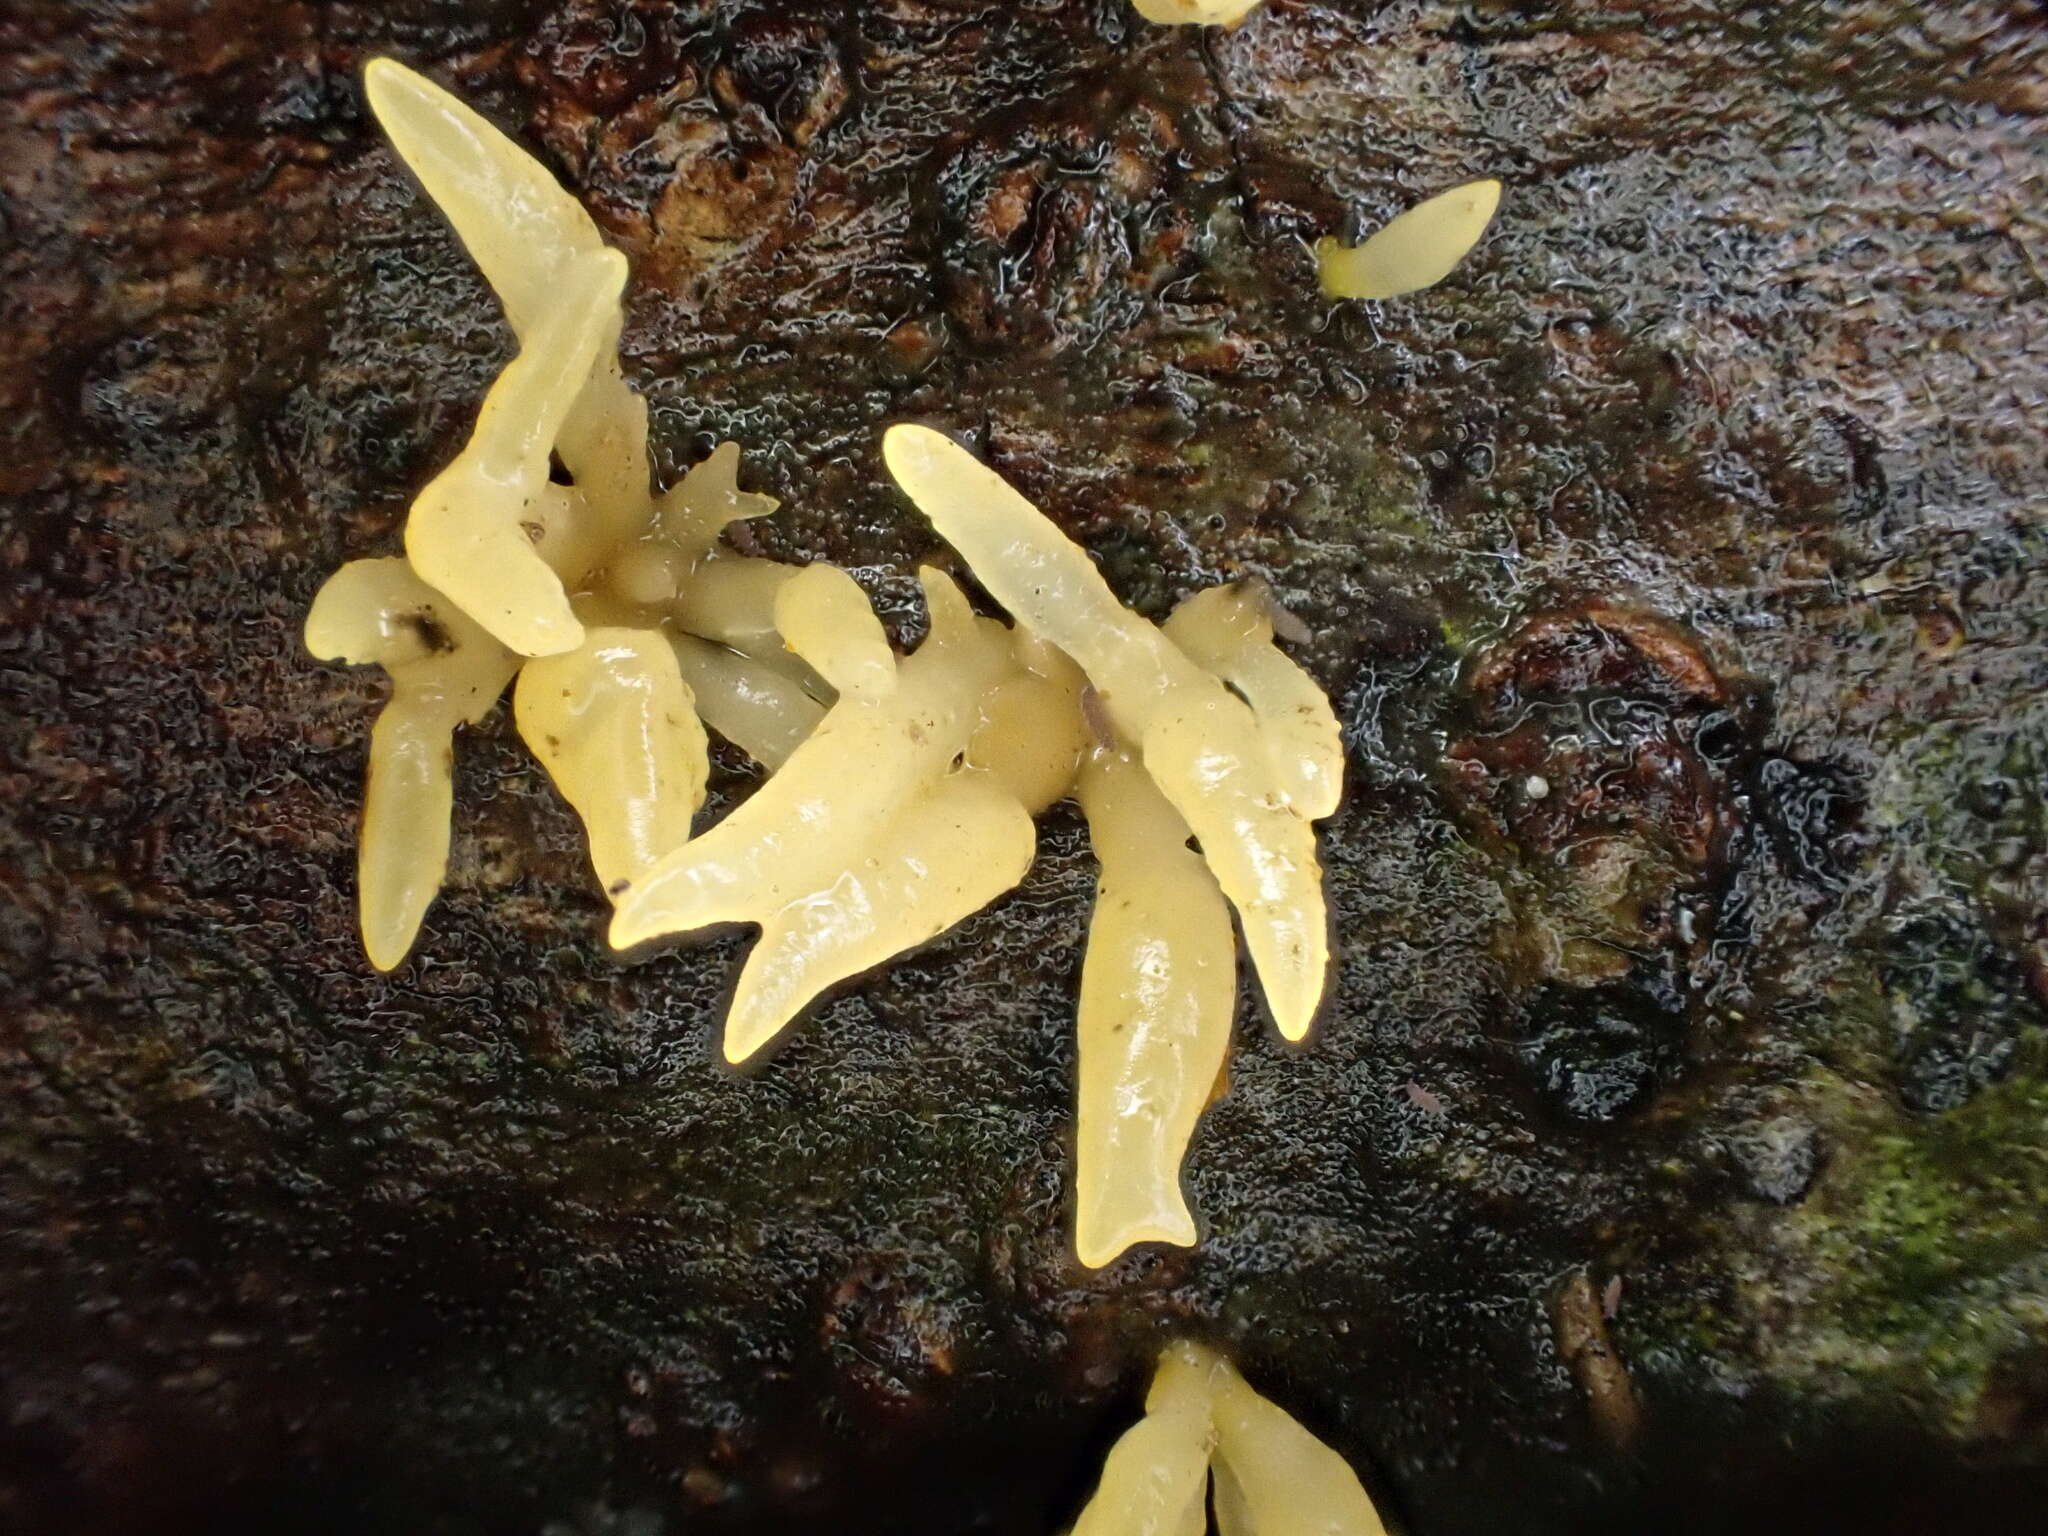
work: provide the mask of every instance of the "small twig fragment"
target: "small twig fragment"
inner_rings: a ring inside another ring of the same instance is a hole
[[[1624,1451],[1632,1446],[1640,1431],[1641,1408],[1626,1368],[1608,1332],[1601,1296],[1595,1292],[1589,1273],[1579,1268],[1568,1277],[1552,1302],[1552,1323],[1560,1358],[1567,1365],[1584,1396],[1596,1432],[1613,1449]]]

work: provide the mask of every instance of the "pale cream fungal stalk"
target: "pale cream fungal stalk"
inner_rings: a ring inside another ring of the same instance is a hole
[[[739,491],[737,484],[740,453],[737,443],[725,442],[687,472],[682,480],[654,501],[652,524],[641,538],[615,546],[606,569],[596,577],[594,591],[624,603],[661,611],[689,601],[692,593],[700,603],[709,600],[708,593],[729,583],[730,567],[770,566],[771,562],[753,561],[718,550],[720,532],[735,522],[772,514],[780,504],[772,497]],[[785,579],[793,570],[780,565],[772,567]],[[749,611],[757,615],[764,611],[757,599]],[[709,575],[714,566],[722,570],[715,579]]]
[[[315,655],[385,666],[393,693],[373,732],[361,851],[361,925],[372,961],[388,970],[404,957],[446,872],[455,727],[480,722],[516,674],[515,726],[584,825],[593,872],[614,903],[610,941],[621,949],[727,922],[758,925],[725,1022],[726,1059],[751,1060],[827,989],[941,934],[1019,883],[1035,855],[1034,815],[1074,793],[1103,867],[1081,981],[1076,1243],[1081,1262],[1099,1267],[1138,1242],[1196,1240],[1179,1173],[1193,1129],[1219,1083],[1235,995],[1234,904],[1279,1029],[1292,1040],[1308,1031],[1328,963],[1313,821],[1335,808],[1342,784],[1335,715],[1311,677],[1274,646],[1273,611],[1261,588],[1196,594],[1160,629],[1119,604],[1083,552],[989,470],[935,432],[896,427],[883,443],[889,468],[1017,623],[977,616],[949,576],[920,571],[931,623],[925,642],[899,659],[862,588],[843,570],[745,557],[721,543],[729,525],[775,511],[775,500],[738,489],[739,448],[726,443],[659,496],[651,490],[645,407],[618,369],[625,260],[538,164],[461,103],[399,66],[379,60],[366,71],[372,107],[496,290],[521,347],[486,395],[469,441],[412,505],[404,558],[352,562],[323,587],[306,626]],[[1163,1366],[1151,1414],[1105,1475],[1121,1530],[1196,1531],[1232,1402],[1206,1358],[1182,1353]],[[771,770],[764,784],[703,836],[690,836],[709,775],[706,724]]]
[[[1326,236],[1315,247],[1323,293],[1334,298],[1381,300],[1428,288],[1443,280],[1480,241],[1499,206],[1501,182],[1487,178],[1455,187],[1404,211],[1354,248]]]
[[[1275,645],[1271,601],[1259,586],[1239,584],[1201,590],[1179,605],[1163,626],[1164,633],[1192,659],[1224,681],[1246,700],[1266,733],[1269,752],[1291,801],[1312,821],[1333,814],[1340,801],[1343,751],[1339,725],[1328,697],[1311,675]]]
[[[822,719],[826,708],[785,673],[748,656],[685,632],[669,636],[682,677],[691,689],[701,718],[710,728],[771,770],[779,768]]]
[[[442,594],[422,582],[403,559],[381,558],[350,561],[324,584],[307,617],[306,644],[316,658],[383,667],[391,679],[391,696],[373,728],[358,860],[360,927],[369,958],[381,970],[393,969],[405,956],[444,877],[451,836],[453,735],[458,723],[476,724],[492,709],[520,662]]]
[[[718,826],[663,859],[619,900],[610,939],[618,949],[728,921],[760,924],[762,932],[741,974],[726,1026],[724,1052],[736,1064],[755,1054],[824,989],[946,930],[1016,884],[1028,867],[1036,844],[1029,813],[997,777],[960,762],[980,722],[979,701],[1013,666],[1007,630],[975,616],[951,579],[929,568],[920,573],[931,614],[931,631],[917,651],[894,667],[892,686],[845,692],[766,784]],[[848,609],[803,630],[807,660],[827,675],[862,652],[866,637]]]
[[[1226,900],[1201,858],[1187,848],[1188,826],[1135,761],[1119,750],[1097,747],[1081,769],[1077,792],[1101,869],[1088,936],[1079,1003],[1076,1162],[1076,1249],[1083,1265],[1102,1266],[1136,1243],[1155,1240],[1192,1247],[1198,1233],[1180,1187],[1181,1160],[1225,1060],[1236,1001],[1235,947]]]
[[[381,126],[489,282],[523,348],[532,343],[537,329],[566,305],[564,283],[583,264],[594,260],[624,275],[624,258],[609,250],[589,214],[536,160],[454,96],[390,59],[374,59],[364,69],[366,95]],[[555,442],[576,483],[580,509],[607,545],[636,536],[646,521],[648,493],[646,406],[624,381],[616,355],[622,318],[615,303],[606,314],[588,375],[554,361],[579,387]],[[688,479],[669,495],[686,491]]]
[[[1344,1460],[1273,1403],[1253,1391],[1228,1361],[1201,1345],[1181,1340],[1163,1351],[1147,1401],[1145,1416],[1119,1439],[1106,1460],[1103,1477],[1072,1531],[1074,1536],[1200,1536],[1208,1528],[1204,1510],[1205,1474],[1213,1475],[1216,1524],[1220,1536],[1384,1536],[1384,1526],[1358,1478]]]
[[[1288,759],[1289,746],[1248,705],[1150,623],[1118,602],[1084,550],[987,466],[949,438],[921,425],[898,425],[884,436],[884,460],[900,488],[967,562],[982,585],[1024,625],[1065,651],[1085,671],[1118,733],[1139,748],[1144,768],[1199,841],[1208,866],[1236,910],[1275,1023],[1285,1038],[1300,1041],[1308,1032],[1325,986],[1328,955],[1327,921],[1311,818],[1326,797],[1315,795],[1306,806],[1293,797],[1305,785],[1301,765]]]
[[[783,587],[796,578],[803,568],[759,558],[720,554],[707,559],[681,582],[672,610],[689,631],[739,649],[779,652],[786,648],[776,627],[776,606]]]
[[[564,263],[603,251],[603,240],[583,207],[534,159],[458,98],[393,60],[378,57],[365,65],[364,82],[369,104],[392,143],[455,232],[496,293],[515,332],[523,338],[560,300],[552,284]]]
[[[515,694],[515,716],[520,735],[583,821],[595,874],[605,891],[617,894],[650,863],[688,839],[692,814],[704,801],[708,766],[707,741],[669,639],[654,629],[596,628],[574,652],[532,660],[521,669]]]

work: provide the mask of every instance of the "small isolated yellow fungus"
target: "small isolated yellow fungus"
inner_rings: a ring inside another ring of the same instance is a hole
[[[1138,746],[1145,770],[1192,830],[1217,881],[1235,908],[1276,1025],[1287,1040],[1305,1038],[1325,987],[1328,955],[1327,921],[1311,817],[1325,797],[1319,793],[1304,807],[1293,796],[1305,783],[1301,766],[1286,764],[1288,747],[1248,705],[1150,623],[1119,603],[1085,552],[1003,479],[948,437],[922,425],[897,425],[884,436],[884,460],[901,489],[962,556],[987,591],[1023,624],[1070,655],[1088,676],[1119,735]]]
[[[1172,25],[1219,25],[1234,26],[1260,4],[1263,0],[1133,0],[1133,6],[1140,16],[1153,22]]]
[[[459,723],[477,724],[492,709],[520,662],[443,595],[424,583],[401,558],[355,560],[334,572],[316,597],[306,623],[306,644],[316,658],[382,666],[391,679],[392,695],[373,726],[358,861],[360,924],[369,959],[381,970],[393,969],[405,956],[446,874],[452,806],[452,736]]]
[[[1485,178],[1453,188],[1404,211],[1356,247],[1347,247],[1331,236],[1318,241],[1315,250],[1323,292],[1333,298],[1381,300],[1425,289],[1443,280],[1479,242],[1493,218],[1501,196],[1501,182]]]
[[[1198,1234],[1180,1187],[1181,1160],[1225,1058],[1236,1001],[1235,949],[1226,900],[1201,858],[1187,847],[1188,827],[1136,762],[1115,748],[1096,748],[1080,772],[1078,793],[1101,870],[1088,936],[1079,1003],[1076,1162],[1076,1250],[1083,1265],[1102,1266],[1136,1243],[1155,1240],[1192,1247]]]
[[[658,631],[599,627],[574,652],[533,660],[521,669],[515,696],[515,716],[520,735],[582,819],[598,883],[609,892],[618,892],[653,861],[688,840],[692,815],[704,800],[708,765],[706,737],[669,640]]]
[[[1229,1362],[1201,1345],[1181,1340],[1162,1353],[1143,1417],[1111,1448],[1099,1485],[1074,1527],[1073,1536],[1201,1536],[1207,1527],[1204,1508],[1205,1473],[1213,1475],[1216,1522],[1220,1536],[1384,1536],[1385,1528],[1359,1480],[1343,1459],[1277,1406],[1253,1391]]]

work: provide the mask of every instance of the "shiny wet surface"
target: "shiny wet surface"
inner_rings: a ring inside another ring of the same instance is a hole
[[[2041,28],[2021,4],[1276,4],[1232,35],[1143,29],[1116,4],[220,5],[18,4],[0,22],[0,562],[0,981],[0,1523],[11,1529],[652,1530],[1054,1530],[1132,1406],[1160,1328],[1196,1328],[1360,1466],[1390,1514],[1418,1532],[1823,1526],[1980,1529],[2048,1488],[2047,701]],[[1071,807],[1049,817],[1025,888],[928,951],[838,995],[756,1076],[715,1065],[734,938],[618,967],[574,826],[500,719],[461,743],[452,881],[408,967],[374,978],[352,932],[353,833],[374,679],[312,664],[297,641],[309,596],[340,559],[394,550],[406,499],[449,454],[509,340],[478,277],[367,127],[351,71],[376,51],[425,67],[544,153],[635,262],[626,352],[668,471],[733,435],[786,510],[747,535],[764,552],[852,565],[904,639],[916,634],[915,561],[944,558],[880,473],[880,427],[909,416],[956,428],[1099,555],[1118,592],[1155,617],[1196,585],[1259,573],[1298,617],[1347,730],[1349,794],[1325,833],[1341,960],[1324,1022],[1306,1050],[1282,1049],[1247,998],[1229,1073],[1188,1165],[1206,1242],[1081,1272],[1068,1256],[1072,1006],[1093,866]],[[1494,234],[1440,290],[1375,308],[1322,302],[1306,246],[1477,174],[1508,182]]]

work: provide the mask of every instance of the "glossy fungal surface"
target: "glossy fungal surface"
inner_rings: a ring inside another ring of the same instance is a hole
[[[893,428],[882,445],[889,469],[1016,623],[978,615],[950,576],[921,571],[930,631],[900,658],[859,582],[831,564],[790,565],[727,548],[727,527],[775,511],[775,500],[739,489],[739,448],[726,443],[657,495],[648,476],[645,409],[617,367],[625,261],[535,161],[439,88],[382,60],[367,71],[372,107],[496,289],[521,348],[484,396],[470,439],[412,506],[405,559],[356,562],[323,588],[306,632],[317,655],[384,664],[395,690],[373,737],[363,834],[362,928],[375,964],[399,964],[447,868],[454,729],[483,719],[514,674],[517,731],[582,821],[596,882],[614,905],[609,940],[622,950],[735,922],[757,929],[724,1020],[723,1056],[751,1062],[829,989],[939,937],[1022,881],[1037,851],[1033,818],[1070,793],[1080,798],[1101,868],[1080,989],[1075,1238],[1079,1260],[1098,1268],[1140,1242],[1194,1243],[1198,1226],[1179,1184],[1185,1149],[1219,1081],[1235,999],[1234,907],[1283,1036],[1304,1037],[1324,986],[1327,950],[1313,819],[1333,809],[1342,783],[1334,714],[1311,677],[1277,649],[1268,600],[1253,587],[1197,593],[1161,629],[1118,602],[1083,550],[970,455],[928,428]],[[769,769],[765,783],[714,826],[692,835],[709,774],[707,725]]]

